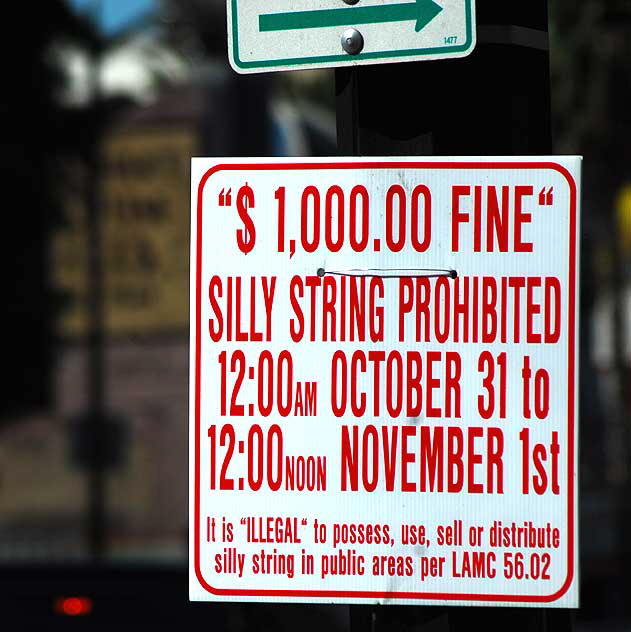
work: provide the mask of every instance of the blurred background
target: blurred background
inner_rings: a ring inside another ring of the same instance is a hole
[[[187,604],[188,266],[191,156],[320,156],[337,154],[334,71],[304,71],[242,77],[228,67],[224,0],[45,0],[11,6],[6,24],[20,43],[4,52],[0,120],[3,228],[0,234],[2,265],[2,356],[4,367],[0,397],[0,615],[8,630],[66,629],[79,618],[92,629],[129,629],[203,623],[221,630],[349,628],[346,608]],[[575,630],[631,630],[631,21],[629,0],[549,0],[553,152],[584,155],[581,275],[581,608],[575,615]]]

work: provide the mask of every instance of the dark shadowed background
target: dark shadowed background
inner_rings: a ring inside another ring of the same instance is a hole
[[[191,156],[320,156],[336,154],[335,82],[332,70],[238,76],[228,67],[224,0],[43,0],[7,8],[0,108],[0,167],[3,209],[0,248],[2,279],[2,387],[0,391],[0,629],[13,630],[186,628],[203,625],[219,630],[349,629],[347,607],[189,604],[187,600],[188,266]],[[631,630],[631,67],[631,3],[627,0],[549,0],[553,152],[584,155],[581,275],[580,477],[581,609],[575,613],[575,630]],[[442,630],[444,613],[439,607],[399,623],[410,630]],[[86,614],[63,614],[73,604]]]

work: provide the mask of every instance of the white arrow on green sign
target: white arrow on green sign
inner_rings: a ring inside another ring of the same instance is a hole
[[[345,5],[342,0],[228,0],[228,25],[229,55],[232,66],[237,72],[246,73],[280,70],[379,63],[460,57],[469,54],[475,46],[475,13],[474,0],[360,0],[356,6]],[[351,55],[344,50],[341,44],[342,32],[352,27],[361,33],[364,45],[360,53]]]

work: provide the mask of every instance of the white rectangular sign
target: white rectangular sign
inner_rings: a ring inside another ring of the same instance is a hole
[[[474,0],[365,0],[346,2],[342,0],[227,0],[229,60],[232,66],[238,73],[247,73],[310,68],[463,57],[474,49],[476,36]]]
[[[307,602],[551,606],[578,607],[577,472],[577,373],[580,159],[575,157],[522,158],[241,159],[192,159],[190,427],[190,599]]]

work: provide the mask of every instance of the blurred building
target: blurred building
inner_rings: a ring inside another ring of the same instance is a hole
[[[335,153],[334,118],[313,107],[299,111],[289,102],[276,98],[269,77],[241,78],[219,67],[210,67],[204,80],[165,90],[152,105],[120,105],[104,133],[98,169],[98,193],[102,241],[105,360],[105,406],[123,427],[116,440],[116,463],[108,469],[106,497],[108,556],[115,558],[185,558],[187,551],[188,437],[190,158],[197,155],[302,155]],[[56,329],[57,349],[53,414],[22,421],[3,433],[1,467],[5,473],[4,494],[0,493],[0,557],[65,558],[88,555],[84,531],[86,503],[85,464],[77,451],[86,450],[74,424],[87,411],[89,387],[87,334],[90,330],[87,189],[91,172],[79,161],[64,165],[63,221],[54,234],[51,263],[54,286],[64,299]]]

